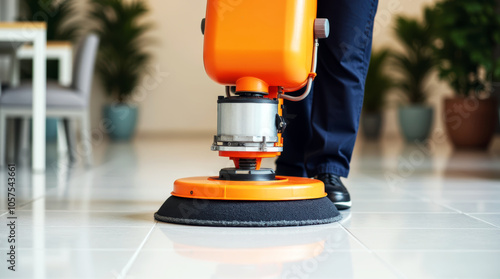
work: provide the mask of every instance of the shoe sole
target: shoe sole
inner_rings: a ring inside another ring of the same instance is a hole
[[[350,209],[352,205],[352,202],[350,201],[346,202],[335,202],[334,204],[338,210],[341,210]]]

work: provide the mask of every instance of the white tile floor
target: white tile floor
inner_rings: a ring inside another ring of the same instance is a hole
[[[216,175],[219,169],[230,165],[229,161],[210,151],[211,135],[191,137],[140,138],[131,144],[110,144],[106,142],[95,145],[96,165],[90,171],[78,166],[68,168],[64,160],[57,162],[51,157],[47,174],[32,174],[26,167],[17,166],[17,190],[16,273],[7,269],[8,235],[7,220],[7,176],[5,168],[0,171],[0,278],[500,278],[500,139],[496,140],[489,152],[454,152],[447,144],[406,145],[396,138],[380,144],[359,141],[356,147],[350,177],[346,181],[353,199],[353,209],[343,212],[344,220],[334,224],[304,227],[272,228],[221,228],[182,226],[155,222],[151,216],[168,196],[174,179],[187,176]],[[264,163],[270,167],[274,163],[269,160]]]

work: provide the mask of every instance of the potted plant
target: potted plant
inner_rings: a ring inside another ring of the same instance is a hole
[[[130,99],[144,72],[151,56],[143,49],[146,42],[145,34],[150,30],[151,25],[139,21],[149,11],[144,1],[106,0],[92,0],[91,17],[96,24],[95,31],[101,38],[96,68],[108,96],[112,100],[112,104],[105,105],[103,113],[105,118],[108,123],[107,128],[110,138],[114,140],[128,140],[133,136],[136,126],[138,110],[137,106],[130,103]]]
[[[399,123],[404,137],[408,142],[423,141],[428,137],[432,125],[433,117],[433,108],[426,104],[428,93],[425,88],[427,80],[431,71],[434,66],[433,51],[433,42],[431,32],[431,27],[427,19],[422,22],[403,16],[396,17],[395,31],[396,39],[401,43],[405,50],[405,53],[396,53],[392,55],[392,61],[396,68],[404,76],[394,84],[399,88],[406,105],[399,107],[398,112]],[[428,10],[426,14],[431,13]]]
[[[368,139],[377,139],[380,137],[380,133],[383,122],[382,108],[385,100],[385,95],[389,89],[393,88],[393,82],[387,75],[385,71],[385,66],[388,60],[390,52],[386,49],[372,52],[368,71],[365,84],[365,90],[362,115],[361,120],[361,124],[364,136]]]
[[[500,41],[500,15],[495,12],[496,0],[469,1],[465,0],[446,0],[436,4],[434,12],[433,27],[437,36],[435,52],[439,61],[439,67],[440,77],[448,82],[455,92],[455,97],[445,99],[444,109],[447,133],[454,146],[460,148],[477,148],[486,149],[492,138],[498,121],[496,100],[489,95],[488,85],[491,81],[500,78],[499,59],[493,59],[493,49]]]

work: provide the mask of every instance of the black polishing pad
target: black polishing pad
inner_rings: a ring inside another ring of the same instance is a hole
[[[327,197],[316,199],[277,201],[249,201],[227,200],[192,199],[172,196],[167,199],[154,216],[156,220],[171,223],[207,226],[234,227],[264,227],[297,226],[324,224],[339,221],[342,217],[332,202]]]

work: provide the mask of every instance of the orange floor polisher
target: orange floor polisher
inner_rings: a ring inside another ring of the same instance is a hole
[[[316,18],[317,0],[259,0],[245,1],[207,0],[206,18],[202,20],[202,31],[204,35],[204,63],[207,74],[215,81],[226,86],[226,94],[217,99],[217,131],[211,149],[234,161],[234,168],[221,168],[218,177],[192,177],[175,180],[172,194],[155,214],[155,219],[164,222],[194,225],[223,226],[290,226],[322,224],[340,220],[341,216],[333,204],[326,196],[323,183],[314,179],[276,175],[272,169],[261,168],[261,159],[278,156],[283,149],[282,133],[287,125],[283,115],[283,100],[299,101],[305,98],[310,91],[315,75],[318,39],[329,37],[329,20]],[[286,93],[307,87],[301,96],[291,96]]]

